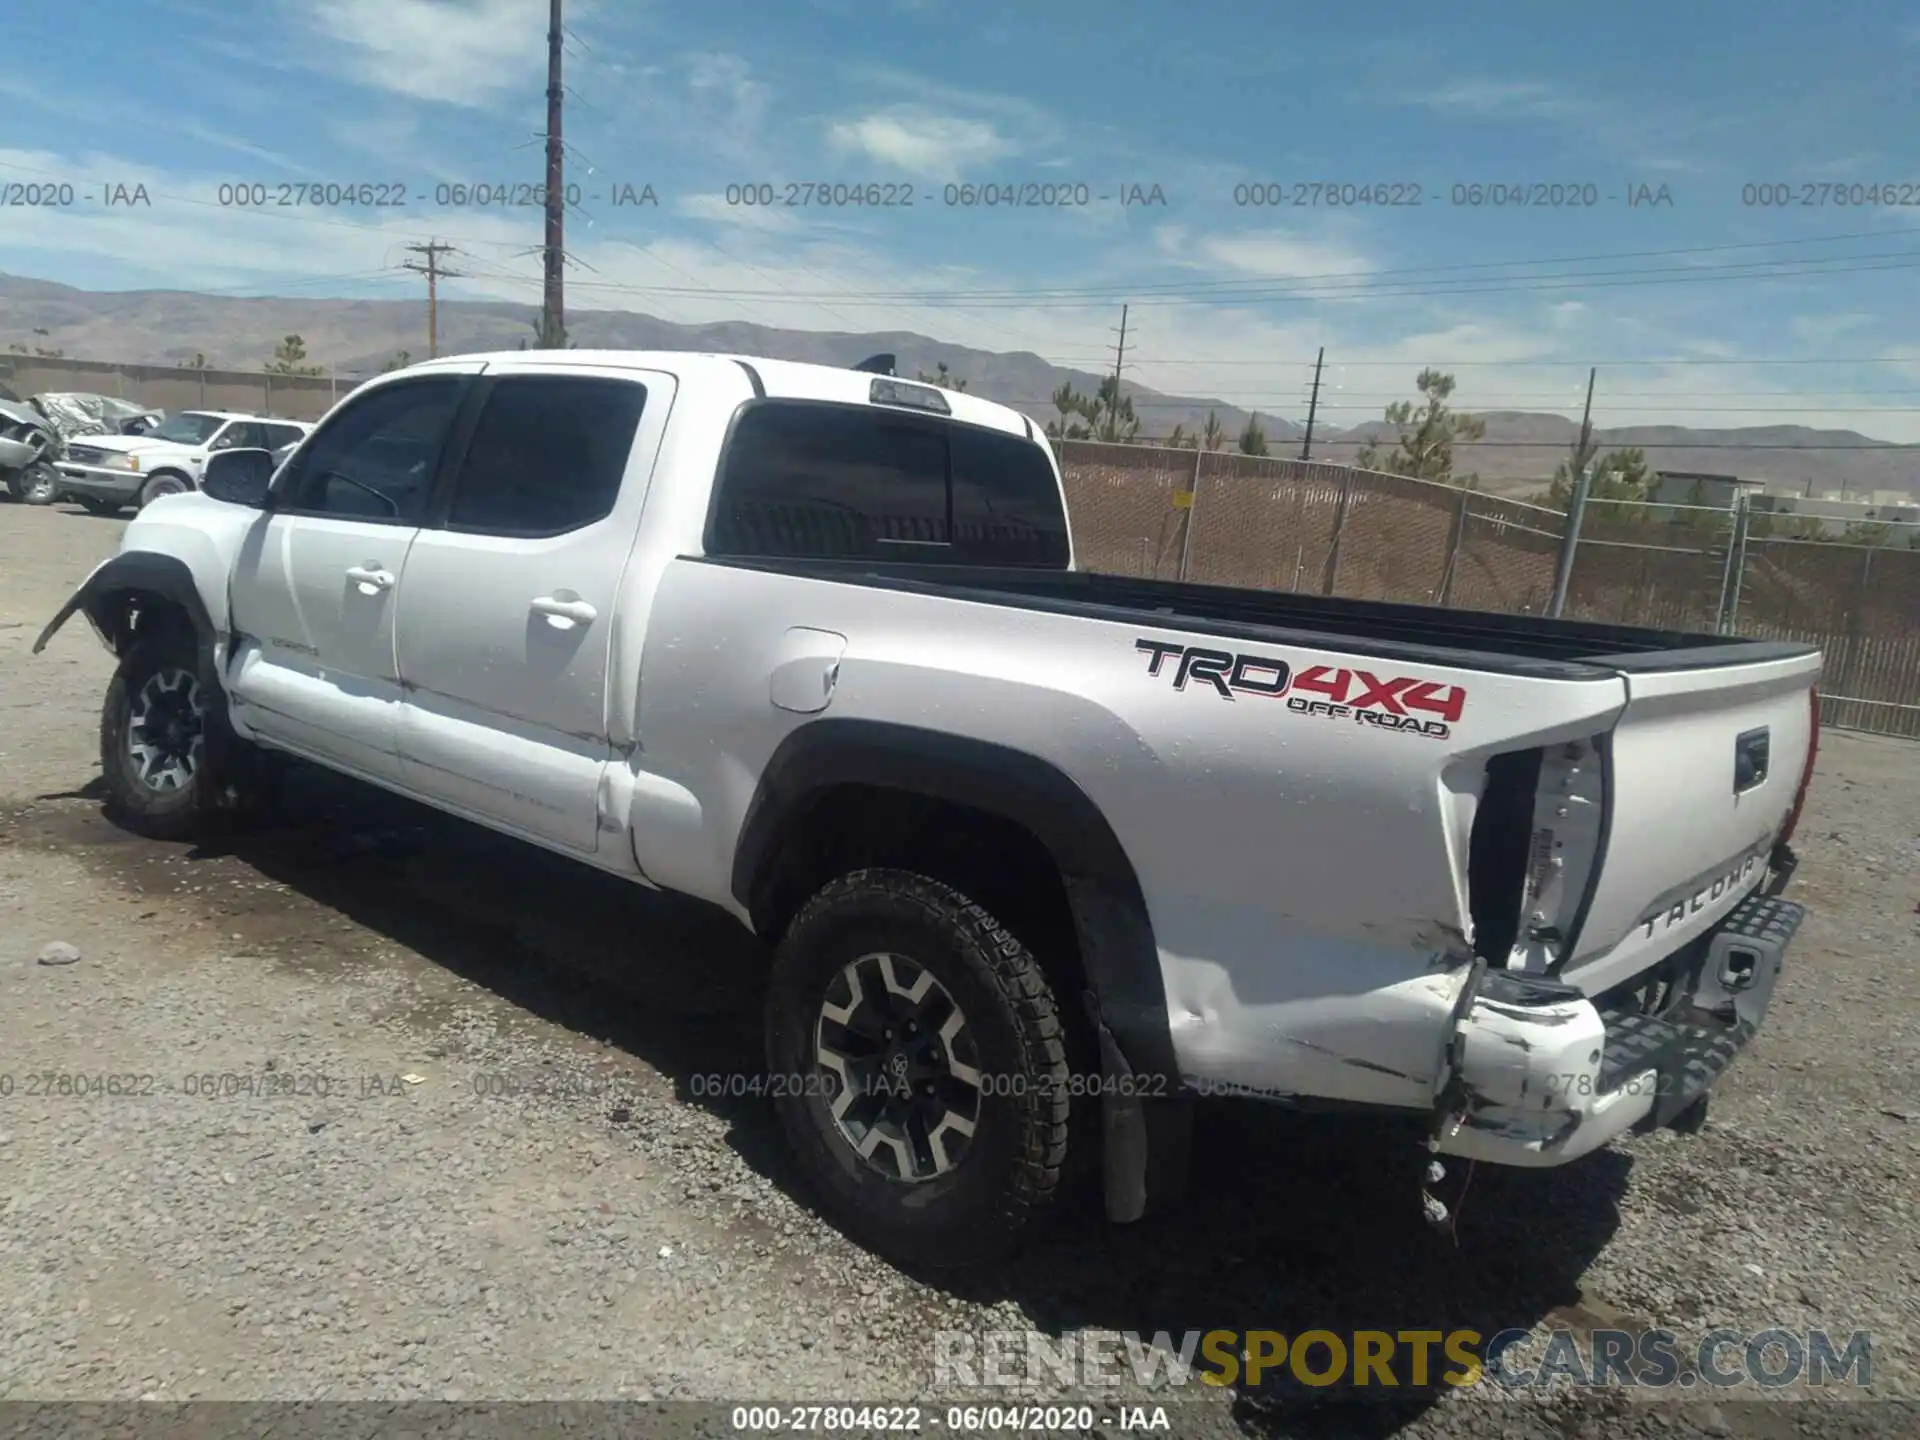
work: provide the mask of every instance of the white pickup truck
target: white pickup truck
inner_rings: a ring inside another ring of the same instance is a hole
[[[151,834],[178,837],[261,786],[279,754],[305,758],[633,880],[709,900],[772,942],[765,1082],[806,1177],[836,1221],[887,1255],[956,1264],[1010,1244],[1087,1159],[1115,1220],[1133,1219],[1179,1190],[1195,1095],[1350,1105],[1418,1120],[1409,1196],[1445,1176],[1440,1155],[1531,1167],[1572,1161],[1628,1130],[1692,1123],[1712,1082],[1759,1025],[1802,908],[1778,897],[1816,743],[1818,652],[1796,645],[1102,576],[1074,570],[1059,470],[1042,435],[1010,408],[873,373],[722,355],[568,351],[436,360],[372,381],[337,407],[278,469],[263,451],[216,456],[203,490],[149,504],[37,641],[81,611],[120,660],[102,716],[102,760],[113,813]]]

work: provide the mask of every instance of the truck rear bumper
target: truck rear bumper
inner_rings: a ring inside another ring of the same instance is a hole
[[[1663,1127],[1702,1097],[1754,1035],[1765,1016],[1787,947],[1805,914],[1804,907],[1756,891],[1711,930],[1667,963],[1660,1005],[1650,1012],[1635,995],[1617,992],[1589,999],[1571,987],[1545,977],[1488,972],[1462,1013],[1441,1098],[1437,1148],[1444,1154],[1514,1166],[1553,1166],[1575,1160],[1627,1132]]]

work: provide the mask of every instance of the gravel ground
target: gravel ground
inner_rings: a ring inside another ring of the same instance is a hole
[[[1713,1328],[1872,1331],[1872,1399],[1673,1404],[1592,1392],[1520,1403],[1483,1384],[1337,1412],[1195,1385],[1157,1392],[1177,1433],[1470,1434],[1914,1434],[1920,1273],[1914,1229],[1920,1144],[1920,746],[1830,733],[1802,831],[1805,863],[1793,894],[1812,907],[1765,1032],[1717,1093],[1706,1133],[1644,1137],[1553,1173],[1478,1172],[1453,1242],[1418,1223],[1410,1187],[1381,1180],[1402,1154],[1387,1130],[1237,1106],[1202,1113],[1192,1200],[1178,1215],[1130,1227],[1063,1225],[1012,1267],[941,1279],[914,1278],[867,1256],[816,1218],[795,1186],[764,1102],[725,1089],[757,1068],[760,949],[726,920],[326,776],[302,776],[283,824],[214,848],[147,843],[99,815],[95,725],[111,661],[79,621],[35,659],[31,639],[121,527],[77,512],[0,506],[0,1067],[15,1080],[0,1104],[0,1400],[720,1400],[945,1403],[998,1392],[934,1385],[934,1332],[1087,1331],[1667,1327],[1689,1342]],[[120,1077],[121,1094],[26,1094],[46,1074]],[[69,1413],[3,1409],[0,1430],[51,1424]],[[52,941],[78,950],[74,964],[39,962]]]

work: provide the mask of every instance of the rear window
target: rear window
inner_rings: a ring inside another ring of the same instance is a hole
[[[1065,516],[1051,465],[1039,444],[996,431],[874,407],[771,400],[750,406],[738,418],[723,461],[707,548],[715,555],[892,559],[936,563],[1065,566],[1068,551]]]

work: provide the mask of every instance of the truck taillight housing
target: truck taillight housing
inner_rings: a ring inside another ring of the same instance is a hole
[[[1820,696],[1817,688],[1810,692],[1810,733],[1807,755],[1793,804],[1782,829],[1778,843],[1785,845],[1791,840],[1800,819],[1813,774],[1818,750],[1821,726]]]

